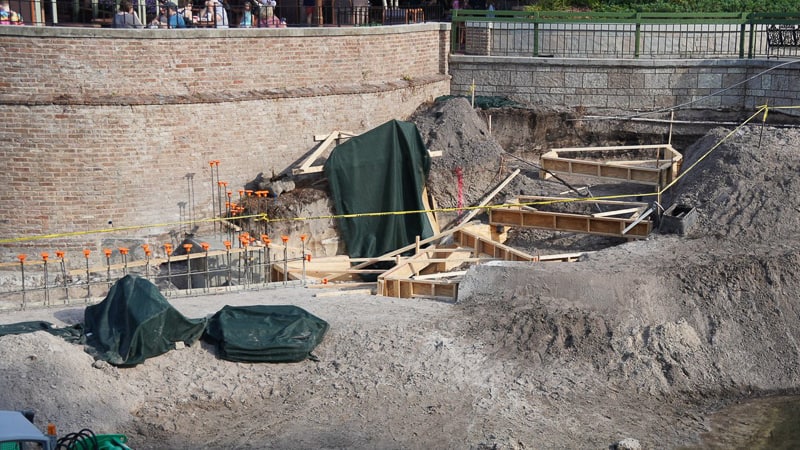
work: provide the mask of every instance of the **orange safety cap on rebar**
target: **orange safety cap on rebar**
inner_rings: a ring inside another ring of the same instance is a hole
[[[230,243],[232,242],[227,240],[223,242],[223,243],[226,249],[231,249],[232,244]]]
[[[143,244],[142,243],[142,247],[145,251],[149,250],[149,244],[145,244],[147,243]]]
[[[190,253],[193,246],[193,244],[189,243],[185,243],[187,244],[183,244],[183,246],[182,246],[187,253]]]
[[[63,259],[65,255],[65,252],[63,251],[56,251],[55,253],[57,258]]]
[[[118,248],[119,252],[123,255],[127,255],[129,251],[129,249],[127,248],[122,247]]]
[[[49,258],[49,254],[46,252],[42,252],[41,255],[42,258],[45,263],[48,259]]]
[[[23,254],[18,254],[17,257],[21,263],[26,259],[27,255]]]
[[[88,259],[91,252],[92,251],[88,249],[84,249],[83,251],[83,255]]]
[[[110,257],[111,253],[112,255],[112,250],[110,249],[103,249],[103,253],[104,253],[106,257]]]
[[[203,242],[200,244],[204,251],[208,251],[210,247],[210,244],[206,242]]]
[[[287,243],[289,239],[289,236],[285,235],[282,235],[281,238],[284,243]]]
[[[306,234],[302,234],[298,237],[300,237],[300,240],[304,242],[307,239],[308,235]]]

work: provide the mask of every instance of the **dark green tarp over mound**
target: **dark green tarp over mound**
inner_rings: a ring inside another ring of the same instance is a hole
[[[175,348],[175,342],[182,342],[189,346],[202,336],[206,323],[206,319],[188,319],[170,305],[161,294],[156,286],[147,280],[133,275],[127,275],[115,283],[104,300],[100,303],[86,308],[84,318],[84,328],[88,353],[94,354],[98,358],[120,366],[130,366],[138,364],[150,357],[157,356]]]
[[[328,323],[299,307],[287,305],[256,305],[241,307],[225,306],[210,319],[203,339],[216,344],[220,358],[234,361],[257,362],[297,362],[310,358],[315,359],[311,353],[322,340],[328,328]]]
[[[415,123],[393,120],[335,147],[325,164],[324,171],[328,180],[336,213],[345,215],[382,212],[423,211],[422,192],[430,167],[430,158]],[[414,242],[416,235],[423,239],[434,235],[425,212],[409,214],[383,215],[342,218],[338,221],[339,231],[347,246],[347,252],[350,257],[374,257],[390,252]]]

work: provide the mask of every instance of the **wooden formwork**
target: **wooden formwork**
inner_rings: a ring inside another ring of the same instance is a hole
[[[377,294],[385,296],[402,298],[423,297],[432,297],[455,301],[458,293],[458,286],[466,270],[451,271],[456,268],[496,260],[533,262],[542,261],[576,261],[581,254],[576,253],[560,255],[533,256],[507,246],[492,239],[496,234],[484,225],[487,231],[480,232],[473,227],[464,227],[454,232],[452,248],[434,247],[422,250],[412,257],[405,260],[378,277]]]
[[[683,157],[669,144],[655,145],[567,148],[553,149],[540,156],[540,177],[547,180],[554,173],[589,176],[605,179],[657,186],[666,186],[678,176]],[[625,158],[632,155],[636,158]]]
[[[567,198],[526,196],[509,202],[509,206],[489,209],[489,225],[536,228],[557,231],[575,232],[635,239],[646,238],[652,230],[652,221],[642,219],[649,204],[645,203],[591,200],[583,201]],[[596,213],[582,214],[570,212],[562,212],[536,209],[537,203],[557,204],[561,202],[575,205],[602,206],[606,211]]]

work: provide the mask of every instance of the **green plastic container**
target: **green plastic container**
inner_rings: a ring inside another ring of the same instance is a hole
[[[120,434],[103,434],[94,436],[97,441],[97,450],[132,450],[126,444],[128,440],[127,436]],[[87,438],[84,438],[73,445],[69,450],[94,450],[93,441]]]

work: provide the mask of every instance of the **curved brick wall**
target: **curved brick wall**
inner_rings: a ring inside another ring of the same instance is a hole
[[[421,103],[450,92],[447,72],[448,24],[433,23],[391,27],[288,29],[175,30],[129,30],[21,27],[0,27],[0,118],[0,155],[6,166],[0,174],[0,238],[76,232],[106,228],[109,220],[116,227],[163,224],[134,234],[153,234],[173,231],[182,214],[178,203],[188,201],[189,174],[193,174],[197,217],[210,217],[212,189],[209,160],[220,160],[219,176],[237,189],[258,175],[281,172],[314,147],[313,136],[339,129],[362,133],[392,118],[406,119]],[[89,235],[67,239],[77,246],[96,246],[101,236]],[[52,244],[39,242],[3,245],[5,255],[25,246],[39,248]]]

